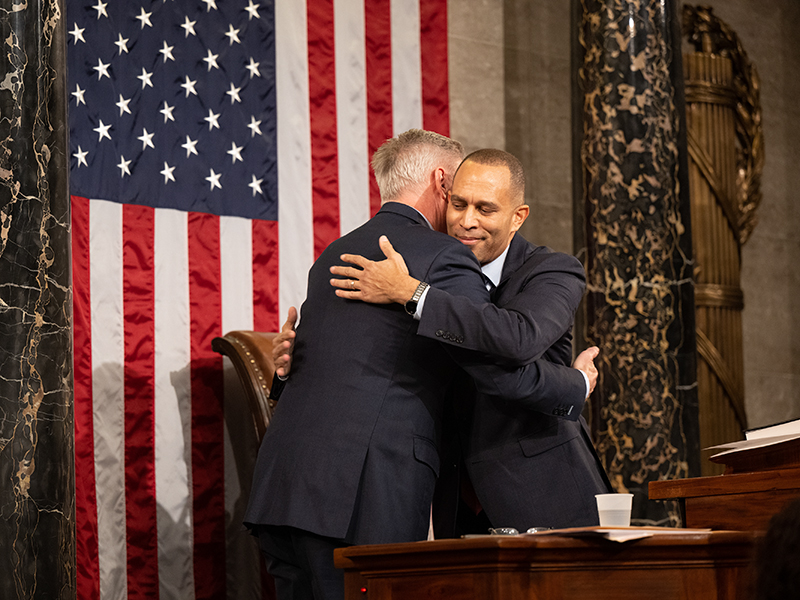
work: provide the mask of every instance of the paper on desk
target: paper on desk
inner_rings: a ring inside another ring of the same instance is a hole
[[[577,528],[558,529],[523,535],[558,535],[572,537],[598,537],[620,543],[657,536],[699,533],[708,533],[712,529],[692,529],[657,527],[581,527]]]
[[[750,439],[737,441],[710,447],[706,449],[713,449],[722,450],[710,458],[712,458],[756,448],[765,447],[781,443],[799,437],[795,434],[784,435]]]

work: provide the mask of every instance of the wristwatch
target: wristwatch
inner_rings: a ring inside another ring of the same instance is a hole
[[[421,282],[416,289],[410,300],[405,303],[405,310],[408,314],[413,316],[416,312],[419,300],[424,292],[429,286],[426,282]]]

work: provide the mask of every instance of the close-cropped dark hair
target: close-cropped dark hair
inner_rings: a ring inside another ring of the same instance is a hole
[[[489,166],[504,166],[508,169],[510,176],[509,192],[516,205],[524,203],[525,193],[525,177],[523,168],[519,160],[513,155],[502,150],[490,148],[476,150],[466,156],[462,162],[462,165],[469,161],[479,164]]]

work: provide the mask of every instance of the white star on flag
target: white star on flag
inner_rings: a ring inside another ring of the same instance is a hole
[[[225,34],[229,39],[229,45],[233,45],[234,42],[241,43],[238,34],[241,29],[233,29],[233,25],[229,25],[229,29]]]
[[[241,98],[239,93],[242,88],[240,87],[235,87],[231,81],[230,88],[226,93],[227,95],[231,96],[231,105],[235,102],[241,103]]]
[[[255,197],[256,193],[263,195],[261,184],[263,181],[263,179],[258,179],[252,174],[252,181],[248,185],[253,191],[252,195]]]
[[[243,162],[241,151],[243,148],[242,146],[238,146],[232,141],[231,149],[226,152],[232,156],[232,163],[234,163],[238,160]]]
[[[207,69],[210,73],[211,68],[220,69],[216,59],[219,57],[219,54],[213,54],[210,48],[207,52],[207,56],[202,60],[207,63]]]
[[[217,113],[214,113],[210,108],[208,116],[203,119],[209,123],[209,131],[215,128],[219,129],[219,125],[218,120],[221,114]]]
[[[255,61],[251,56],[250,60],[250,64],[246,65],[246,69],[250,72],[250,76],[251,80],[254,76],[262,77],[259,70],[260,63]]]
[[[92,129],[99,134],[98,143],[106,136],[110,141],[112,138],[108,132],[112,125],[105,125],[101,119],[99,122],[99,127]]]
[[[99,0],[98,3],[91,7],[97,11],[97,19],[99,20],[102,15],[108,18],[108,14],[106,10],[107,4]]]
[[[258,13],[258,9],[261,4],[253,4],[252,0],[249,0],[249,4],[243,9],[248,12],[248,21],[254,18],[259,19],[260,17]]]
[[[146,87],[154,87],[151,80],[152,76],[152,72],[147,72],[143,66],[141,75],[139,75],[136,77],[142,81],[142,90]]]
[[[76,84],[76,91],[71,93],[71,95],[75,96],[77,101],[77,105],[84,104],[85,106],[85,100],[84,98],[85,90],[81,88],[79,84]]]
[[[168,121],[175,121],[173,114],[174,107],[169,105],[165,100],[163,108],[159,111],[164,117],[164,124]]]
[[[120,161],[117,165],[121,172],[121,177],[124,177],[126,174],[130,176],[131,174],[129,167],[131,160],[126,160],[121,154]]]
[[[154,133],[148,133],[146,129],[147,128],[143,128],[143,132],[141,136],[137,137],[138,140],[142,141],[142,149],[143,151],[146,147],[155,148],[154,143],[153,145],[152,138],[154,137]]]
[[[181,145],[186,151],[186,157],[188,158],[190,154],[198,155],[196,148],[197,140],[193,140],[187,135],[185,143]]]
[[[119,97],[119,101],[115,104],[120,110],[120,117],[124,113],[132,114],[128,106],[132,99],[125,99],[120,93]]]
[[[163,55],[163,62],[166,63],[167,59],[174,61],[175,59],[172,51],[174,48],[174,46],[168,46],[165,40],[161,49],[159,52]]]
[[[185,38],[188,38],[189,34],[196,36],[196,33],[194,27],[197,21],[190,21],[186,15],[184,23],[180,25],[185,31]]]
[[[160,172],[164,177],[164,185],[169,181],[176,181],[174,177],[173,173],[176,167],[172,166],[171,168],[165,160],[164,164],[164,168]]]
[[[251,137],[253,137],[257,134],[262,136],[262,132],[260,128],[261,122],[260,120],[256,121],[254,116],[251,116],[251,120],[247,127],[251,129]]]
[[[212,191],[215,187],[221,189],[223,188],[219,182],[220,177],[222,173],[216,174],[213,169],[210,169],[210,173],[209,177],[204,178],[210,183],[210,188]]]
[[[78,162],[78,167],[82,166],[80,165],[88,166],[86,159],[88,152],[82,150],[79,144],[77,152],[73,154],[76,158]]]
[[[110,78],[108,70],[110,63],[103,63],[101,59],[98,58],[98,65],[92,68],[98,72],[98,80],[102,79],[103,76]]]
[[[72,42],[76,45],[79,40],[84,43],[87,43],[83,35],[85,28],[78,28],[77,23],[74,23],[74,29],[68,33],[74,36],[74,41]]]
[[[123,38],[120,32],[118,39],[115,43],[119,50],[119,55],[122,55],[123,52],[128,53],[127,41],[128,43],[129,39],[127,38]]]
[[[152,28],[153,26],[150,20],[150,16],[152,15],[152,12],[146,12],[142,6],[140,14],[135,18],[141,21],[141,29],[144,29],[145,24],[146,25]]]
[[[188,98],[189,94],[197,95],[195,88],[197,82],[196,80],[192,80],[186,75],[185,82],[181,84],[185,91],[185,97]]]

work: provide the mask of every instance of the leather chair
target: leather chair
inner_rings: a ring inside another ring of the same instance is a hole
[[[241,382],[249,405],[258,441],[260,443],[272,417],[275,402],[269,396],[275,369],[272,357],[272,340],[276,333],[271,333],[241,330],[234,330],[221,337],[214,338],[211,343],[212,349],[230,359]]]

